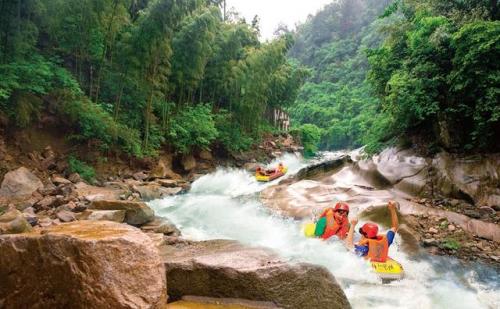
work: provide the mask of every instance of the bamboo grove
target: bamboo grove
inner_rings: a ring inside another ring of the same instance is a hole
[[[116,151],[135,156],[154,155],[162,147],[169,147],[178,152],[187,153],[196,148],[207,148],[216,144],[230,151],[245,149],[268,127],[266,116],[271,108],[289,106],[309,72],[288,60],[286,55],[293,43],[292,35],[286,33],[267,43],[259,42],[258,24],[249,24],[235,14],[226,13],[224,1],[178,0],[0,0],[0,120],[5,127],[26,127],[48,112],[56,114],[66,128],[72,133],[68,135],[73,141],[91,143],[106,151]]]

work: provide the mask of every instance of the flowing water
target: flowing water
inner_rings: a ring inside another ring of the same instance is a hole
[[[167,217],[181,229],[184,237],[195,240],[222,239],[233,239],[249,245],[270,247],[285,259],[295,262],[307,262],[325,266],[332,272],[343,288],[353,308],[500,308],[500,284],[498,271],[483,265],[474,265],[464,266],[454,259],[441,257],[433,257],[425,255],[411,256],[399,250],[400,238],[396,236],[395,242],[390,248],[390,256],[399,261],[405,269],[405,279],[387,284],[381,284],[380,280],[371,272],[368,264],[348,251],[339,241],[324,241],[304,237],[302,231],[302,222],[284,218],[274,215],[259,202],[258,193],[270,184],[258,183],[249,172],[239,169],[220,169],[213,173],[202,177],[194,182],[189,193],[150,202],[158,215]],[[306,162],[292,155],[286,155],[279,160],[289,167],[288,175],[292,175],[305,166]]]

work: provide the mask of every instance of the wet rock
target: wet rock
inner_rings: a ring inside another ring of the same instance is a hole
[[[352,162],[349,156],[344,155],[339,157],[308,166],[306,168],[302,169],[296,174],[295,179],[299,180],[306,179],[314,179],[323,176],[328,173],[331,174],[350,162]]]
[[[154,220],[140,227],[144,232],[153,233],[161,233],[165,235],[172,236],[180,236],[181,234],[180,230],[171,222],[168,219],[160,217],[155,217]]]
[[[159,199],[165,196],[175,195],[182,191],[182,188],[177,187],[175,188],[166,188],[156,183],[151,183],[138,186],[134,186],[133,189],[139,193],[142,200],[147,201],[153,200],[155,199]]]
[[[0,238],[0,277],[2,281],[0,288],[0,304],[7,308],[159,308],[166,303],[166,291],[165,268],[152,241],[144,234],[133,227],[111,222],[102,222],[78,221],[51,227],[41,233],[34,233],[15,235],[8,235]]]
[[[178,243],[167,247],[161,252],[165,262],[169,287],[169,296],[174,300],[179,299],[185,295],[192,295],[216,297],[241,298],[250,300],[269,301],[283,308],[351,308],[343,291],[329,271],[323,267],[304,263],[296,264],[289,264],[278,257],[267,249],[246,247],[234,241],[224,240],[215,240],[192,243]]]
[[[78,217],[79,220],[103,221],[111,221],[120,223],[124,222],[125,218],[126,212],[125,210],[84,210]]]
[[[27,232],[31,230],[31,225],[25,218],[21,212],[16,209],[10,209],[0,214],[0,234],[14,234]]]
[[[39,189],[43,188],[43,184],[38,177],[31,173],[26,167],[21,167],[16,170],[11,171],[6,174],[5,175],[0,188],[0,196],[11,198],[15,198],[28,197],[32,195],[32,193]]]
[[[153,220],[154,218],[154,211],[148,206],[144,202],[140,202],[122,201],[116,200],[102,200],[98,201],[93,201],[89,209],[104,210],[124,210],[126,213],[125,218],[125,222],[132,225],[142,225]]]

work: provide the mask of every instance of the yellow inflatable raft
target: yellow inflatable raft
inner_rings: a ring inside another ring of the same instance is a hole
[[[404,278],[404,271],[402,265],[398,262],[390,258],[385,262],[370,262],[373,270],[383,281],[383,282],[387,281],[398,280]]]
[[[313,222],[309,222],[311,223],[307,223],[303,226],[304,234],[307,237],[314,237],[315,235],[316,224]]]
[[[285,166],[282,170],[276,169],[275,168],[274,172],[268,175],[265,175],[258,173],[257,172],[255,176],[257,181],[262,182],[268,182],[278,178],[286,174],[287,170],[289,170]]]

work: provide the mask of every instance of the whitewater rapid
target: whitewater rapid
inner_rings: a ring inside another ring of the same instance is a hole
[[[157,215],[169,218],[182,232],[184,237],[192,240],[231,239],[253,246],[264,246],[272,249],[290,262],[307,262],[325,266],[331,271],[343,288],[353,308],[500,308],[500,290],[499,273],[491,268],[477,264],[466,267],[454,259],[441,257],[433,257],[423,254],[416,256],[410,256],[399,250],[400,237],[396,236],[395,243],[390,248],[390,256],[399,261],[405,269],[405,279],[387,284],[381,284],[380,280],[371,272],[368,264],[348,251],[339,241],[324,241],[317,239],[304,238],[302,230],[303,222],[274,215],[259,202],[258,192],[275,183],[262,184],[255,181],[254,176],[242,169],[218,169],[216,172],[203,176],[194,182],[189,193],[150,202]],[[290,168],[288,176],[293,175],[309,163],[292,155],[286,155],[278,160]],[[278,165],[277,160],[269,165]]]

